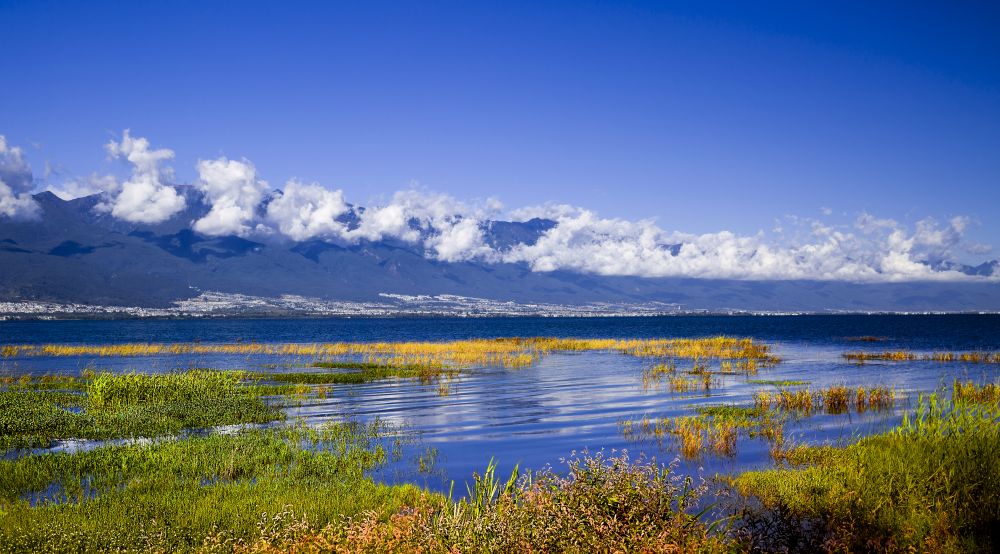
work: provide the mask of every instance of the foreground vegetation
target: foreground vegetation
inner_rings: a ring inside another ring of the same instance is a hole
[[[744,473],[735,478],[735,487],[742,493],[759,499],[765,509],[747,510],[747,537],[766,546],[768,541],[778,541],[804,550],[861,551],[989,552],[1000,546],[1000,422],[996,410],[973,403],[953,403],[934,396],[921,398],[915,413],[905,418],[901,426],[889,433],[864,438],[847,448],[801,447],[787,460],[798,467]]]
[[[680,475],[653,460],[629,458],[628,454],[585,454],[569,459],[563,468],[500,478],[492,464],[468,486],[467,495],[457,500],[408,486],[381,486],[365,474],[394,456],[394,430],[383,424],[336,423],[314,428],[249,429],[234,434],[105,447],[77,454],[48,454],[0,462],[0,552],[124,551],[169,552],[634,552],[816,551],[971,552],[992,550],[1000,539],[1000,464],[996,463],[1000,426],[996,410],[978,403],[946,401],[933,396],[921,399],[916,411],[896,429],[842,448],[802,446],[791,451],[784,468],[739,474],[728,481],[742,496],[715,496],[719,486]],[[735,420],[760,418],[756,408],[724,406],[703,409],[701,416]]]

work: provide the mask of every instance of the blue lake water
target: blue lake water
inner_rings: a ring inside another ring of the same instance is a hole
[[[647,318],[486,318],[183,320],[0,322],[0,344],[174,342],[226,343],[236,341],[275,343],[298,342],[448,340],[497,337],[532,336],[631,338],[729,336],[751,337],[768,344],[783,361],[752,376],[722,375],[712,389],[681,394],[644,382],[642,375],[655,361],[606,352],[553,353],[532,366],[520,369],[472,368],[445,385],[403,379],[334,387],[325,399],[312,398],[286,408],[291,419],[313,424],[350,418],[366,420],[377,416],[408,430],[413,438],[404,448],[405,458],[381,471],[377,477],[390,481],[410,481],[444,491],[454,479],[458,493],[474,471],[482,472],[491,457],[499,461],[501,472],[515,465],[538,469],[584,449],[623,449],[669,461],[679,456],[677,444],[622,434],[622,421],[690,414],[700,405],[727,404],[751,405],[753,394],[770,386],[748,383],[748,379],[807,380],[812,388],[835,384],[892,387],[899,399],[893,411],[812,416],[786,424],[785,435],[792,442],[839,444],[896,425],[904,411],[913,407],[919,394],[942,389],[957,378],[993,383],[1000,375],[1000,366],[993,364],[914,362],[870,362],[859,367],[842,359],[846,351],[907,349],[918,352],[1000,350],[1000,315],[846,315],[842,316],[682,316]],[[267,366],[289,367],[310,363],[308,359],[268,356],[212,355],[120,358],[7,358],[0,362],[0,372],[77,372],[88,367],[116,371],[167,371],[196,367],[255,370]],[[733,456],[706,455],[680,462],[685,470],[709,475],[771,465],[768,442],[741,436]],[[417,457],[422,453],[432,467],[418,472]],[[880,342],[858,342],[860,336],[880,337]]]

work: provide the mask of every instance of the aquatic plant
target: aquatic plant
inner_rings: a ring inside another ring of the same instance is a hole
[[[638,423],[631,420],[622,420],[618,423],[620,431],[626,438],[642,440],[651,439],[659,443],[662,449],[672,445],[685,458],[697,458],[707,451],[720,456],[735,456],[737,442],[741,433],[745,433],[750,438],[761,438],[771,441],[781,441],[783,421],[776,413],[753,407],[728,404],[698,407],[696,416],[684,416],[672,418],[650,418],[646,416]]]
[[[669,376],[666,380],[670,392],[675,393],[685,393],[698,390],[708,393],[713,388],[718,386],[722,383],[710,374],[704,374],[694,378],[688,378],[680,376]]]
[[[982,385],[978,385],[974,382],[970,380],[965,382],[956,379],[953,384],[952,400],[956,403],[965,403],[978,404],[995,407],[1000,406],[1000,384],[996,383],[987,383]]]
[[[29,374],[14,375],[12,374],[4,375],[0,375],[0,385],[10,390],[83,390],[86,386],[86,379],[71,375],[50,373],[41,375]]]
[[[776,391],[757,391],[754,395],[754,405],[762,410],[779,409],[801,415],[809,415],[821,409],[830,414],[845,414],[852,409],[860,413],[871,410],[877,411],[888,410],[894,406],[896,399],[895,390],[882,386],[850,388],[842,385],[834,385],[819,390],[801,389],[780,389]]]

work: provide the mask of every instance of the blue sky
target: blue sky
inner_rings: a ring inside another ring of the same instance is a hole
[[[605,217],[656,218],[660,228],[694,233],[770,229],[783,214],[818,217],[823,206],[847,221],[863,211],[904,222],[967,215],[980,224],[967,233],[975,242],[998,243],[1000,224],[994,216],[1000,191],[1000,11],[987,3],[724,3],[586,3],[580,2],[248,3],[0,2],[5,67],[0,88],[0,133],[23,148],[37,175],[47,161],[60,171],[50,179],[123,168],[107,158],[103,145],[127,129],[177,153],[172,163],[180,181],[196,179],[195,162],[222,155],[252,160],[262,178],[278,188],[291,176],[347,191],[350,202],[367,203],[415,183],[465,200],[495,196],[511,208],[551,201],[593,208]]]

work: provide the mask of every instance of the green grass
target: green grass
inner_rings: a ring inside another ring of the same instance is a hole
[[[88,380],[84,395],[61,392],[17,389],[0,391],[0,451],[18,448],[44,447],[59,439],[104,439],[134,437],[149,437],[174,434],[186,429],[242,423],[262,423],[282,418],[281,412],[263,402],[255,390],[240,383],[242,375],[237,372],[216,372],[196,370],[182,373],[154,375],[130,374],[99,374]]]
[[[413,378],[430,379],[456,371],[416,364],[402,365],[392,365],[358,362],[335,362],[315,362],[312,367],[327,369],[337,369],[343,371],[329,372],[258,372],[247,375],[255,380],[288,384],[358,384],[393,378]]]
[[[272,520],[293,507],[298,514],[307,514],[311,525],[321,526],[370,510],[380,514],[394,513],[404,505],[414,505],[427,494],[412,486],[380,486],[364,476],[364,472],[385,463],[389,454],[385,442],[389,436],[386,427],[377,422],[370,425],[334,424],[317,429],[301,428],[245,431],[231,436],[216,435],[141,445],[111,446],[76,454],[50,454],[0,462],[0,552],[20,552],[117,550],[140,551],[182,551],[203,546],[207,540],[251,541],[261,533],[260,521],[278,526],[293,523]],[[42,500],[32,506],[28,497]]]
[[[753,406],[745,406],[730,404],[723,405],[703,406],[697,406],[696,411],[699,415],[719,419],[723,419],[735,421],[756,420],[772,415],[766,410]]]
[[[179,373],[153,374],[129,373],[120,374],[112,373],[101,373],[91,379],[86,389],[89,407],[93,409],[111,410],[140,405],[146,406],[211,399],[223,399],[244,396],[246,391],[240,390],[243,372],[225,372],[206,370],[191,370]]]
[[[796,527],[821,534],[826,546],[838,550],[867,550],[878,544],[879,550],[988,551],[1000,545],[1000,465],[996,459],[1000,448],[1000,427],[997,412],[978,406],[952,404],[934,397],[921,398],[915,413],[907,417],[899,428],[885,434],[867,437],[843,449],[817,448],[813,454],[803,450],[794,456],[806,467],[747,472],[735,478],[737,490],[761,499],[763,505],[797,523]]]

